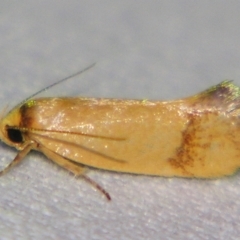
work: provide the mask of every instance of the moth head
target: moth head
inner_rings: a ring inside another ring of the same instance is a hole
[[[22,131],[20,129],[21,119],[21,115],[18,107],[9,112],[8,114],[1,118],[0,125],[0,139],[7,144],[15,147],[18,149],[20,148],[24,141],[24,139]]]

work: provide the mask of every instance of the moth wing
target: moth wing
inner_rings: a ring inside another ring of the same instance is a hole
[[[181,130],[184,126],[186,120],[183,114],[179,116],[178,112],[174,110],[174,105],[169,109],[163,104],[148,103],[140,101],[124,100],[70,99],[57,99],[41,99],[36,101],[35,105],[25,111],[25,115],[28,122],[31,126],[27,129],[27,137],[31,139],[52,151],[64,157],[81,164],[98,168],[117,171],[144,174],[157,174],[156,169],[164,169],[169,157],[171,156],[179,145],[181,140]],[[167,140],[171,138],[171,143]]]

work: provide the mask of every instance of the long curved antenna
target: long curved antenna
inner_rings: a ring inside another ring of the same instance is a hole
[[[94,63],[89,66],[69,76],[60,80],[59,80],[56,82],[42,89],[31,95],[22,101],[18,104],[16,105],[19,106],[23,104],[32,98],[41,93],[59,84],[76,76],[83,73],[84,72],[88,70],[97,64],[95,63]]]

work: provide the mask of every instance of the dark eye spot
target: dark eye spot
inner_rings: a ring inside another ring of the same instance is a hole
[[[9,140],[10,140],[15,143],[19,143],[23,142],[23,139],[21,131],[17,129],[9,129],[11,128],[7,129],[7,132]]]

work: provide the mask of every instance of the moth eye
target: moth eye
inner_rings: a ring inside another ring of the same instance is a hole
[[[10,140],[15,143],[19,143],[23,142],[23,139],[21,131],[17,129],[7,129],[7,132],[9,140]]]

